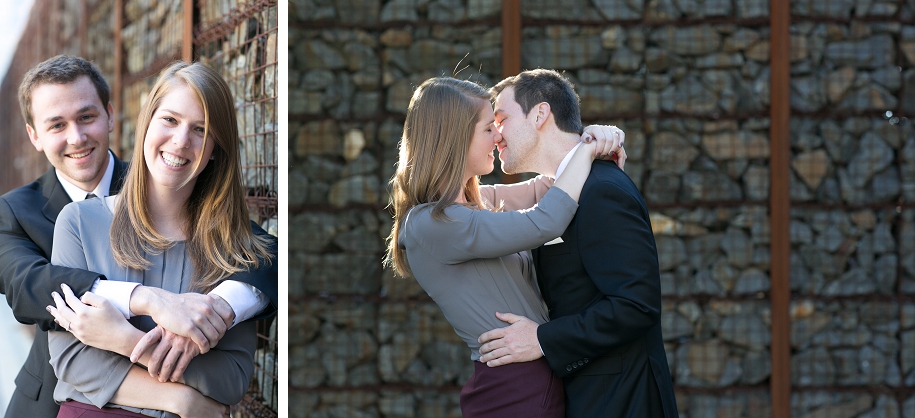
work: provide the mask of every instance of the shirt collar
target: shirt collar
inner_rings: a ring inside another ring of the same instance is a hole
[[[55,174],[66,192],[73,202],[77,202],[85,200],[87,194],[91,192],[99,197],[109,196],[111,180],[113,176],[114,164],[114,158],[109,149],[108,154],[108,165],[102,178],[94,190],[90,191],[86,191],[75,185],[63,178],[58,170],[55,170]]]
[[[556,172],[555,179],[558,179],[570,161],[575,151],[580,147],[582,143],[580,142],[569,151],[561,162]]]

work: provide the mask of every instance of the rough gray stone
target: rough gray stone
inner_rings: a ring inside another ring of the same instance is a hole
[[[740,159],[765,159],[769,157],[770,151],[769,140],[765,135],[744,131],[703,135],[702,140],[703,149],[713,158],[717,161]]]
[[[626,20],[641,19],[644,8],[644,0],[634,1],[597,0],[592,0],[592,2],[597,9],[604,18],[611,21],[618,20]]]
[[[849,41],[831,42],[827,44],[825,58],[839,66],[849,66],[857,68],[872,69],[895,65],[895,42],[889,34],[879,34],[864,40],[856,41]]]
[[[337,12],[337,18],[341,23],[360,24],[369,24],[378,22],[381,9],[380,4],[380,0],[334,0]]]
[[[501,3],[487,0],[468,0],[467,11],[468,19],[475,20],[490,17],[498,16],[501,11]]]
[[[708,202],[719,201],[735,201],[743,199],[741,188],[724,173],[712,172],[695,172],[691,171],[686,173],[682,179],[682,186],[680,194],[681,201],[686,202],[704,201]]]
[[[827,350],[821,347],[815,347],[815,348],[793,355],[791,361],[791,380],[793,385],[802,386],[828,386],[835,383],[836,375],[836,370],[832,358]]]
[[[749,237],[742,229],[738,228],[730,227],[723,236],[720,242],[720,249],[727,254],[727,261],[732,265],[739,267],[746,267],[752,262],[753,245],[750,241]]]
[[[647,201],[652,203],[665,204],[676,202],[680,193],[681,177],[675,173],[657,170],[653,170],[650,174],[644,189],[644,196]]]
[[[682,174],[686,172],[693,161],[699,154],[699,150],[690,144],[680,135],[670,132],[659,132],[652,139],[651,153],[649,157],[649,166],[655,169],[665,170],[678,174]]]
[[[688,76],[675,84],[667,87],[661,93],[661,109],[668,112],[675,112],[690,115],[706,115],[715,112],[718,108],[718,97],[711,91],[706,86],[703,82],[692,76]]]
[[[616,72],[630,73],[638,70],[642,64],[642,56],[625,47],[620,47],[613,54],[610,61],[610,69]]]
[[[661,316],[662,333],[665,341],[677,340],[684,337],[690,337],[693,333],[693,327],[690,321],[679,314],[675,312],[664,312]]]
[[[893,149],[884,141],[875,135],[868,133],[861,138],[861,143],[858,148],[858,152],[848,165],[848,173],[851,177],[852,184],[856,187],[862,187],[877,173],[883,170],[893,162]]]
[[[304,286],[303,291],[308,294],[317,294],[323,292],[331,294],[375,294],[379,291],[380,265],[377,254],[368,255],[364,254],[348,254],[338,253],[334,254],[314,255],[308,254],[294,256],[290,263],[290,271],[300,272],[304,278]],[[290,277],[290,282],[303,280],[303,278]]]
[[[736,2],[738,17],[745,19],[768,17],[769,15],[769,2],[765,0],[744,0]]]
[[[607,117],[608,115],[640,112],[644,104],[644,98],[640,92],[626,88],[608,85],[580,85],[577,90],[581,101],[581,105],[582,117]]]
[[[668,26],[659,28],[652,31],[649,36],[650,40],[675,54],[682,55],[693,56],[709,54],[718,50],[721,43],[721,36],[710,24],[690,27],[678,27]]]
[[[877,289],[873,281],[863,269],[853,268],[842,274],[840,278],[826,284],[822,291],[824,295],[833,296],[846,296],[868,294],[872,293]]]
[[[522,59],[524,68],[578,69],[586,66],[607,64],[608,56],[606,52],[601,46],[601,40],[599,36],[583,36],[580,37],[546,38],[527,40],[522,45]]]
[[[751,268],[742,272],[737,279],[733,292],[735,294],[754,294],[758,292],[768,292],[770,288],[770,281],[768,276],[766,273],[755,268]]]
[[[751,351],[746,354],[743,359],[742,364],[743,373],[740,380],[740,384],[752,385],[760,383],[770,376],[771,372],[771,355],[767,349],[762,351]]]
[[[769,197],[770,181],[770,173],[767,166],[751,165],[743,175],[744,191],[748,200],[767,200]]]
[[[672,269],[687,260],[687,256],[686,247],[683,241],[679,237],[662,236],[656,237],[656,242],[659,260],[659,267],[660,271],[667,271]]]
[[[434,73],[440,73],[443,71],[450,74],[458,63],[471,51],[470,45],[458,43],[451,43],[429,39],[422,39],[414,42],[407,48],[407,59],[412,69],[419,72],[426,71],[430,71]]]

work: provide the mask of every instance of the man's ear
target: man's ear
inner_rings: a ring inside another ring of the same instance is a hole
[[[30,125],[27,124],[26,127],[27,131],[30,141],[37,151],[43,152],[43,148],[41,143],[37,137],[35,129]]]
[[[113,132],[114,124],[114,112],[112,104],[109,102],[107,106],[108,122],[108,131],[109,133]]]
[[[551,109],[549,103],[545,102],[540,102],[534,110],[538,114],[535,118],[535,126],[537,130],[541,129],[544,124],[549,117],[551,113]]]

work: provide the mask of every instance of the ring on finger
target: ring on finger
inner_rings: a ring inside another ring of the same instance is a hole
[[[67,332],[71,332],[71,330],[72,322],[69,322],[66,327],[67,328],[65,328]]]

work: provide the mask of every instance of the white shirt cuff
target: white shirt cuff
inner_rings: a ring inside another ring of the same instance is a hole
[[[128,319],[135,315],[129,309],[130,298],[132,293],[139,283],[97,279],[90,290],[93,293],[106,299],[113,305]]]
[[[238,324],[257,315],[269,304],[268,298],[258,289],[246,283],[230,280],[226,280],[221,283],[208,294],[213,295],[217,295],[224,299],[232,308],[235,313],[235,318],[232,327]]]

